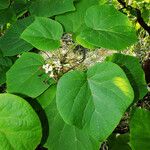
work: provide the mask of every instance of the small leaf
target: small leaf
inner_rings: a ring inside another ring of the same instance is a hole
[[[43,68],[42,70],[43,63],[44,65],[44,60],[40,55],[32,53],[24,53],[15,63],[7,73],[7,91],[10,93],[14,93],[23,94],[34,98],[38,96],[44,92],[50,85],[52,83],[51,80],[47,74],[45,74]]]
[[[0,149],[3,150],[31,150],[35,149],[40,142],[42,134],[41,124],[39,119],[37,115],[30,105],[23,99],[17,96],[10,94],[0,94]]]
[[[51,19],[42,17],[36,17],[35,21],[28,27],[27,27],[23,33],[22,32],[21,38],[32,44],[35,47],[40,50],[45,50],[45,51],[49,50],[53,50],[59,48],[60,44],[60,40],[63,33],[63,30],[61,25],[57,22]]]
[[[107,61],[109,61],[113,62],[117,64],[123,69],[127,76],[134,90],[135,97],[135,101],[139,101],[138,100],[143,98],[147,93],[148,92],[147,89],[147,85],[145,79],[145,75],[141,65],[138,58],[132,56],[120,54],[119,53],[117,54],[113,54],[113,55],[106,58]]]
[[[135,30],[132,28],[127,16],[118,11],[111,5],[106,4],[104,5],[95,5],[87,9],[85,17],[85,22],[86,26],[81,30],[79,35],[77,37],[78,39],[82,39],[87,42],[94,46],[99,47],[107,48],[108,49],[121,50],[125,49],[133,44],[137,41],[137,36],[136,38]],[[81,45],[83,44],[81,43],[80,43]]]
[[[23,32],[26,27],[30,25],[33,21],[33,18],[29,17],[27,17],[27,18],[19,20],[8,29],[4,35],[0,40],[0,47],[2,50],[4,56],[13,56],[19,54],[23,54],[21,53],[26,52],[32,49],[33,47],[33,46],[20,38],[21,33]]]
[[[73,71],[66,74],[59,80],[57,88],[57,94],[56,96],[57,106],[60,113],[65,122],[71,125],[74,125],[80,128],[87,126],[88,130],[93,137],[101,142],[105,140],[112,132],[118,124],[124,113],[129,106],[132,102],[134,98],[133,90],[125,74],[121,68],[117,65],[113,63],[109,62],[105,62],[103,63],[99,63],[92,67],[85,73],[77,71]]]
[[[134,111],[132,117],[131,115],[130,128],[130,144],[133,150],[149,150],[150,148],[150,143],[147,141],[150,141],[150,112],[146,110],[142,109],[137,109],[135,110]]]
[[[75,10],[75,8],[73,4],[73,0],[36,0],[32,2],[30,9],[31,14],[36,16],[47,17],[51,17],[56,15],[61,14],[66,12]]]

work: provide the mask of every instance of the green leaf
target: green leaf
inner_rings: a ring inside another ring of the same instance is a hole
[[[80,1],[75,3],[76,10],[72,12],[70,12],[57,16],[56,15],[56,20],[61,23],[64,27],[66,32],[76,33],[84,23],[84,18],[87,8],[88,8],[93,5],[96,4],[100,3],[99,2],[99,0],[80,0]]]
[[[42,134],[41,124],[39,119],[37,115],[30,105],[23,99],[17,96],[10,94],[0,94],[0,149],[3,150],[31,150],[35,149],[40,142]]]
[[[113,62],[117,64],[123,69],[127,76],[133,88],[135,96],[135,101],[136,101],[143,98],[147,93],[148,92],[147,89],[147,85],[145,79],[145,75],[141,65],[138,58],[132,56],[120,54],[119,53],[117,54],[113,54],[113,55],[106,58],[107,61],[109,61]]]
[[[127,16],[118,11],[111,5],[106,4],[104,5],[96,5],[91,7],[87,9],[85,17],[85,22],[86,26],[84,26],[77,37],[86,41],[92,45],[96,46],[97,47],[101,47],[109,49],[120,50],[126,49],[127,47],[132,45],[133,44],[137,41],[137,36],[136,38],[135,30],[132,28]],[[80,44],[82,45],[82,41]]]
[[[33,18],[29,17],[27,17],[27,18],[19,20],[8,29],[4,35],[0,40],[0,47],[2,50],[4,56],[13,56],[19,54],[23,54],[21,53],[26,52],[32,49],[33,47],[33,46],[20,38],[21,33],[23,32],[26,27],[30,25],[33,21]]]
[[[130,144],[132,148],[132,150],[149,150],[150,148],[150,142],[147,141],[150,141],[150,112],[146,110],[142,109],[136,109],[133,114],[131,118],[130,125]]]
[[[142,17],[146,23],[147,21],[148,23],[150,14],[150,5],[148,3],[148,6],[145,6],[141,8],[143,9],[142,13]],[[149,9],[147,8],[148,7],[149,7]],[[146,4],[145,3],[145,5],[146,5]]]
[[[9,4],[10,4],[10,0],[0,0],[0,9],[3,9],[8,8]]]
[[[100,143],[91,138],[88,134],[83,131],[79,129],[74,126],[71,126],[65,123],[59,114],[56,105],[56,101],[54,95],[55,93],[56,95],[56,86],[53,86],[49,88],[49,95],[46,100],[47,92],[45,92],[42,94],[44,98],[38,102],[40,102],[40,104],[45,107],[43,107],[48,119],[49,127],[49,136],[45,145],[44,146],[51,150],[88,150],[99,150]],[[51,94],[50,95],[50,90],[53,93]],[[47,103],[49,105],[44,105]],[[48,100],[49,104],[47,102]]]
[[[56,96],[57,106],[60,113],[65,122],[71,125],[74,125],[80,128],[87,126],[88,130],[93,137],[101,142],[105,140],[112,132],[119,122],[125,111],[132,102],[134,98],[133,90],[125,74],[121,68],[117,65],[113,63],[109,62],[105,62],[103,63],[99,63],[90,68],[86,73],[81,72],[77,71],[73,71],[66,74],[59,80],[57,88],[57,94]]]
[[[51,86],[42,94],[38,97],[36,98],[37,100],[41,105],[44,110],[51,102],[52,102],[55,97],[56,93],[56,85],[53,85]]]
[[[52,78],[51,80],[48,75],[44,73],[44,71],[42,68],[42,67],[44,63],[44,59],[40,55],[32,53],[24,53],[15,63],[7,73],[7,91],[10,93],[14,93],[23,94],[34,98],[40,95],[41,94],[50,86],[51,82]]]
[[[107,143],[108,143],[109,150],[131,150],[130,146],[129,145],[129,134],[112,134],[109,138]]]
[[[73,0],[36,0],[33,2],[32,3],[30,10],[31,14],[34,15],[44,17],[51,17],[56,15],[61,14],[66,12],[75,10],[75,8],[73,4]]]
[[[60,40],[62,36],[63,32],[62,26],[57,22],[51,19],[46,18],[42,17],[36,17],[35,21],[28,27],[27,27],[23,33],[22,32],[21,38],[32,44],[34,46],[40,50],[53,50],[59,48],[60,44]]]
[[[0,11],[0,26],[2,26],[6,24],[7,23],[13,22],[15,20],[16,22],[16,16],[14,10],[10,8],[5,9],[1,10]]]
[[[20,0],[22,1],[18,0],[15,0],[11,5],[11,6],[15,11],[16,14],[18,18],[22,16],[23,14],[27,12],[29,8],[28,9],[29,5],[30,2],[28,2],[25,0]]]
[[[4,83],[5,83],[6,79],[6,73],[8,70],[12,65],[12,60],[8,57],[1,57],[0,55],[0,85]]]

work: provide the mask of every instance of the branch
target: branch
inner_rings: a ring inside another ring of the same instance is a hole
[[[135,10],[137,15],[137,19],[138,23],[149,33],[150,36],[150,26],[147,25],[142,17],[141,11],[139,9],[135,8]]]
[[[150,36],[150,26],[148,26],[142,17],[141,11],[138,9],[128,5],[127,6],[124,0],[118,0],[118,1],[123,7],[124,8],[128,10],[129,10],[130,14],[132,10],[134,10],[136,14],[137,20],[137,21],[141,26],[142,27],[149,33]]]

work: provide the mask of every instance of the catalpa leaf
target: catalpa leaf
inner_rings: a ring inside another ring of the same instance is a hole
[[[24,53],[15,63],[10,69],[7,73],[7,91],[10,93],[14,93],[23,94],[34,98],[38,96],[44,92],[50,85],[51,84],[50,80],[51,80],[47,74],[45,74],[44,69],[43,71],[42,67],[44,63],[44,59],[40,55],[32,53]]]
[[[23,99],[17,96],[10,94],[0,94],[0,149],[3,150],[31,150],[35,149],[40,142],[42,134],[41,124],[39,119],[37,115],[30,105]]]
[[[117,54],[113,54],[113,55],[106,58],[107,61],[109,61],[113,62],[117,64],[123,69],[127,76],[134,90],[135,97],[135,101],[139,101],[138,100],[143,98],[147,93],[148,92],[147,89],[147,85],[145,79],[145,75],[141,65],[138,58],[132,56],[120,54],[119,53]]]
[[[82,45],[82,41],[84,41],[83,45],[84,43],[84,46],[86,41],[87,43],[97,47],[101,47],[109,49],[118,50],[123,50],[135,43],[137,40],[136,34],[135,31],[131,25],[131,24],[128,19],[127,16],[118,11],[111,5],[106,4],[104,5],[94,5],[87,9],[85,17],[85,24],[86,24],[82,29],[77,37],[79,43]]]
[[[130,124],[130,144],[133,150],[149,150],[150,146],[150,143],[147,141],[150,141],[150,112],[148,110],[142,109],[135,109],[131,117]]]
[[[36,98],[37,100],[41,105],[44,110],[49,104],[50,106],[50,104],[53,100],[54,98],[55,100],[56,92],[56,85],[53,85],[51,86],[42,94],[38,97]]]
[[[13,56],[18,54],[22,54],[24,52],[30,51],[33,47],[33,46],[22,39],[21,40],[20,36],[22,33],[26,28],[28,26],[32,23],[34,19],[32,17],[29,17],[19,20],[15,23],[11,25],[11,26],[1,38],[0,41],[0,47],[2,51],[4,56]]]
[[[103,63],[99,63],[90,68],[86,73],[77,71],[73,71],[66,74],[59,80],[57,88],[57,94],[56,96],[57,106],[60,114],[66,123],[77,126],[77,127],[82,128],[86,127],[88,130],[90,135],[101,142],[105,140],[112,132],[118,124],[121,118],[126,110],[132,102],[134,98],[133,90],[125,74],[121,68],[117,65],[113,63],[109,62],[105,62]]]
[[[30,9],[31,14],[36,16],[45,17],[51,17],[56,15],[61,14],[66,12],[75,10],[75,6],[74,8],[73,1],[75,0],[36,0],[32,2]]]
[[[27,27],[23,33],[22,32],[21,38],[32,44],[35,47],[40,50],[46,50],[44,51],[53,50],[59,48],[60,44],[60,42],[63,32],[62,26],[57,22],[51,19],[42,17],[36,17],[35,21],[29,26]]]
[[[84,18],[87,8],[89,8],[91,6],[99,3],[99,0],[80,0],[80,1],[75,3],[76,10],[75,11],[66,13],[58,16],[56,16],[56,20],[61,23],[64,27],[66,32],[76,33],[84,23]]]
[[[49,135],[47,141],[44,146],[45,147],[51,150],[88,150],[99,150],[100,144],[100,143],[96,141],[85,132],[84,131],[79,129],[74,126],[71,126],[65,123],[59,114],[57,108],[56,104],[56,100],[54,96],[56,93],[56,85],[53,86],[52,86],[45,92],[44,92],[38,100],[38,101],[43,107],[44,111],[46,114],[48,119],[49,127]],[[48,90],[49,92],[49,97],[48,94]],[[50,93],[51,91],[51,95]]]

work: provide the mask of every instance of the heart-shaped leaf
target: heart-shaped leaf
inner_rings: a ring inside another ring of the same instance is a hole
[[[59,80],[57,88],[57,93],[56,98],[57,102],[57,106],[60,113],[65,122],[69,124],[74,125],[80,128],[87,126],[88,130],[92,136],[101,142],[105,140],[111,133],[118,124],[121,118],[128,107],[132,103],[134,96],[132,88],[125,74],[121,68],[117,65],[113,63],[109,62],[103,62],[105,63],[97,64],[92,67],[85,73],[77,71],[73,71],[66,74]]]
[[[41,124],[39,119],[37,115],[30,105],[23,99],[17,96],[10,94],[0,94],[0,149],[3,150],[34,150],[40,142],[42,134]]]
[[[51,150],[88,150],[99,150],[100,144],[100,143],[96,141],[85,132],[84,131],[79,129],[74,126],[71,126],[65,123],[59,114],[57,108],[56,104],[56,100],[54,96],[55,93],[56,95],[56,86],[52,86],[46,91],[44,92],[38,100],[38,101],[43,107],[48,119],[49,127],[49,136],[45,145],[44,146]],[[48,91],[49,91],[49,96],[46,95],[48,95]],[[51,91],[51,95],[50,93]]]
[[[75,8],[73,4],[73,1],[75,0],[36,0],[32,2],[30,9],[31,14],[36,16],[47,17],[51,17],[56,15],[61,14],[66,12],[75,10]]]
[[[105,59],[108,61],[109,61],[113,62],[117,64],[123,69],[127,76],[134,90],[135,97],[135,101],[139,101],[138,100],[143,98],[147,93],[148,92],[147,89],[147,85],[145,79],[145,75],[141,65],[138,58],[132,56],[120,54],[118,53],[117,55],[117,53],[110,56]]]
[[[43,69],[42,68],[42,67],[44,63],[44,59],[40,55],[32,53],[24,53],[15,63],[7,73],[7,91],[10,93],[15,93],[24,94],[31,97],[35,98],[36,97],[43,93],[50,85],[51,84],[50,80],[51,80],[47,74],[45,74]]]
[[[35,47],[40,50],[53,50],[59,48],[60,44],[61,37],[63,33],[63,30],[61,25],[57,22],[51,19],[42,17],[36,17],[35,21],[28,27],[27,27],[23,33],[22,32],[21,38],[32,44]]]
[[[97,47],[101,47],[109,49],[121,50],[125,49],[129,46],[133,44],[137,41],[137,36],[136,38],[135,30],[132,28],[127,16],[118,11],[111,5],[106,4],[104,5],[96,5],[91,7],[87,9],[85,17],[85,22],[86,26],[84,26],[80,33],[77,37],[79,39],[81,39],[77,41],[80,42],[81,45],[83,41],[91,44]]]

